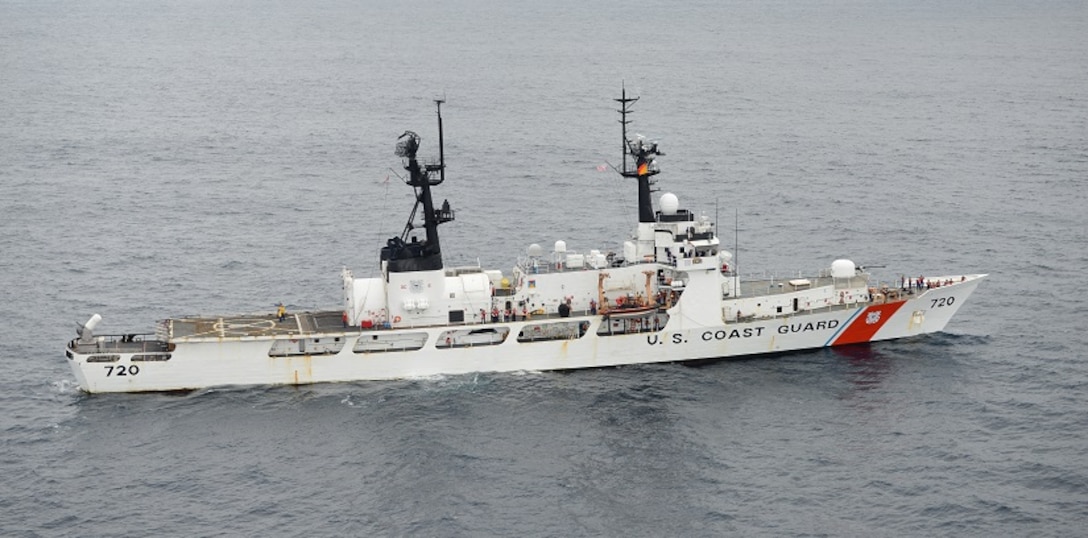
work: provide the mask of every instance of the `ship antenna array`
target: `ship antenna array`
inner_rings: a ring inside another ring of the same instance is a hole
[[[621,113],[621,120],[618,121],[622,124],[622,169],[621,174],[624,176],[629,176],[627,165],[627,157],[630,152],[626,131],[627,125],[632,121],[627,119],[627,115],[633,113],[631,106],[638,101],[639,97],[627,98],[624,86],[621,92],[621,98],[615,100],[621,104],[621,109],[617,111]]]

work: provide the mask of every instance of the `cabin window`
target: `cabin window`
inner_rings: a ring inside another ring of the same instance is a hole
[[[580,321],[578,322],[568,322],[533,324],[525,325],[518,335],[517,341],[522,343],[529,342],[560,340],[571,340],[583,337],[591,324],[587,321]]]
[[[138,354],[132,356],[131,361],[134,362],[163,362],[167,361],[171,359],[171,354]]]
[[[91,363],[107,363],[116,362],[120,360],[120,355],[110,354],[112,355],[95,355],[89,356],[86,360],[86,362]]]
[[[464,323],[464,310],[450,310],[449,313],[449,323]]]
[[[643,315],[637,315],[633,317],[611,316],[604,318],[597,332],[598,336],[608,336],[648,332],[658,332],[667,325],[670,316],[665,312],[651,312]]]
[[[384,333],[380,335],[373,335],[371,339],[359,339],[353,349],[353,353],[364,355],[372,353],[410,351],[417,350],[423,347],[427,339],[427,333]]]
[[[271,357],[285,357],[309,355],[317,356],[322,355],[335,355],[344,347],[344,342],[328,342],[321,339],[311,339],[310,344],[304,339],[295,340],[293,339],[277,339],[273,343],[267,354]]]
[[[491,327],[483,329],[458,329],[445,331],[439,335],[435,347],[441,349],[494,345],[503,344],[510,331],[508,327]]]

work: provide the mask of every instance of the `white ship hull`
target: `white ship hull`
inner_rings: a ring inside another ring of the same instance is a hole
[[[925,290],[900,301],[834,306],[824,310],[717,325],[685,324],[683,300],[669,311],[669,322],[659,331],[603,336],[596,334],[604,319],[601,315],[565,318],[590,323],[583,336],[562,340],[520,342],[513,336],[534,320],[478,326],[510,329],[510,335],[500,344],[438,347],[446,326],[322,334],[323,338],[342,338],[343,346],[336,354],[314,355],[270,356],[275,342],[291,338],[199,338],[175,342],[168,361],[132,361],[143,352],[113,353],[74,353],[69,349],[70,365],[82,389],[92,393],[184,390],[227,385],[288,385],[394,379],[482,372],[539,371],[605,367],[634,364],[731,358],[901,338],[941,331],[986,275],[947,277],[953,284]],[[426,342],[420,350],[355,352],[358,342],[380,332],[384,335],[427,333]],[[119,356],[114,362],[88,362],[88,358],[105,354]]]

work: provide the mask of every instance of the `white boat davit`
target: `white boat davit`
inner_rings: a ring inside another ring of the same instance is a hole
[[[445,180],[441,104],[437,100],[439,149],[438,164],[419,164],[420,136],[408,130],[395,146],[417,200],[402,235],[389,239],[381,251],[381,275],[356,279],[348,268],[342,271],[343,304],[325,311],[169,318],[158,322],[153,334],[95,334],[102,317],[96,313],[67,345],[65,354],[82,390],[92,393],[187,390],[230,385],[272,385],[395,379],[439,374],[589,368],[631,364],[728,358],[911,337],[942,330],[986,275],[964,274],[900,279],[889,285],[873,284],[870,275],[849,260],[835,260],[824,270],[790,279],[740,279],[730,253],[721,248],[714,223],[681,207],[676,195],[663,193],[655,211],[651,194],[661,152],[656,144],[627,136],[628,113],[635,100],[624,93],[619,99],[625,149],[619,173],[637,183],[639,222],[618,253],[603,249],[571,253],[560,240],[549,253],[534,243],[508,274],[479,267],[445,267],[437,227],[455,218],[447,200],[436,208],[431,191]]]

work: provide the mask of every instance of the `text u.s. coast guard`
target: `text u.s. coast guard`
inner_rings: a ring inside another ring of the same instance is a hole
[[[709,330],[699,333],[698,338],[703,341],[714,341],[749,338],[762,336],[768,328],[766,325],[765,326],[751,327]],[[840,324],[839,320],[827,320],[815,322],[793,323],[780,325],[775,328],[775,332],[784,335],[794,333],[801,333],[830,330],[836,329]],[[669,339],[660,338],[657,334],[647,335],[647,344],[652,345],[659,345],[667,343],[682,344],[689,342],[684,333],[673,333]]]

